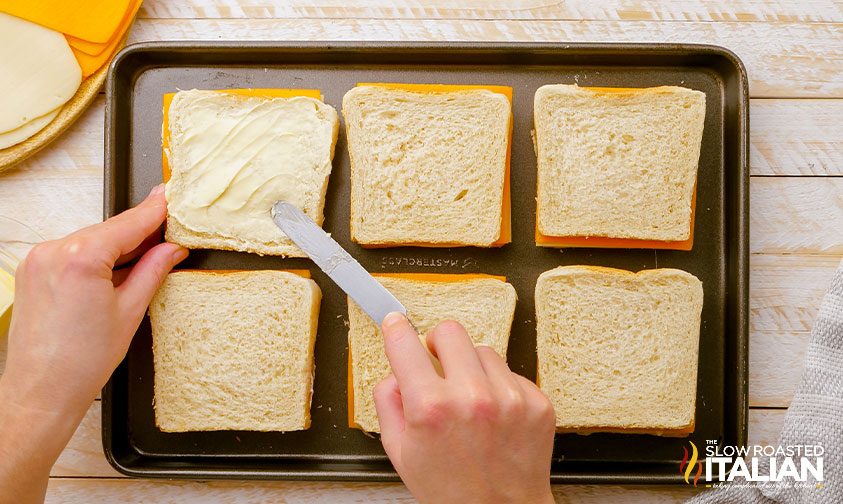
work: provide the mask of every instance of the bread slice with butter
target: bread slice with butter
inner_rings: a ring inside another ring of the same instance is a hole
[[[320,226],[323,220],[323,207],[338,131],[338,117],[334,108],[311,96],[280,96],[221,91],[190,90],[177,92],[168,106],[163,134],[168,167],[171,173],[166,189],[168,208],[166,240],[187,247],[245,251],[259,254],[304,257],[304,253],[272,223],[270,209],[277,200],[293,202]]]
[[[642,89],[624,88],[591,88],[572,85],[546,85],[536,90],[534,102],[535,144],[538,162],[538,186],[536,236],[538,245],[563,246],[691,249],[696,181],[706,108],[705,93],[673,85]]]
[[[152,332],[154,376],[154,404],[156,425],[164,432],[231,430],[267,431],[290,431],[306,429],[310,426],[310,409],[314,368],[313,352],[321,297],[321,291],[314,281],[302,275],[308,272],[268,271],[200,271],[184,270],[170,273],[152,300],[149,309]]]
[[[461,322],[476,345],[488,345],[506,359],[509,336],[516,303],[515,289],[501,277],[469,274],[462,275],[422,274],[405,274],[377,274],[373,275],[408,309],[409,317],[420,333],[424,334],[440,322],[449,319]],[[374,387],[390,374],[390,366],[383,347],[383,336],[380,330],[358,305],[349,298],[348,302],[349,318],[349,368],[348,385],[349,425],[370,432],[380,432],[373,396]]]
[[[511,121],[510,88],[499,86],[475,86],[396,84],[362,84],[347,92],[343,99],[343,114],[345,119],[351,165],[351,193],[350,226],[352,240],[366,247],[377,247],[410,245],[432,247],[461,246],[499,246],[509,242],[509,217],[508,172]]]
[[[638,433],[682,437],[693,431],[697,390],[697,375],[703,290],[701,282],[692,274],[676,269],[652,269],[636,273],[617,269],[589,266],[563,266],[540,274],[535,290],[538,366],[538,384],[554,405],[558,431],[585,434],[596,432]]]

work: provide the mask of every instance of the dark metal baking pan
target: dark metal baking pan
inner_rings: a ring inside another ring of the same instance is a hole
[[[265,88],[321,88],[326,102],[339,109],[343,94],[359,81],[378,82],[497,84],[513,87],[514,127],[511,170],[513,243],[499,249],[457,248],[448,249],[396,248],[365,250],[349,241],[349,160],[342,126],[325,206],[325,228],[371,271],[481,272],[506,276],[519,293],[507,359],[512,369],[532,379],[535,373],[534,283],[541,272],[563,264],[593,264],[634,270],[675,266],[701,278],[705,291],[702,319],[695,433],[688,438],[609,434],[556,436],[551,478],[553,482],[680,483],[679,462],[689,438],[702,447],[707,440],[744,445],[747,425],[748,199],[748,104],[746,75],[738,58],[723,48],[696,45],[586,44],[198,43],[149,43],[125,48],[112,63],[107,84],[104,213],[107,218],[139,202],[161,178],[161,96],[178,89]],[[693,251],[571,249],[559,250],[534,246],[536,162],[530,139],[533,95],[538,86],[551,83],[630,87],[681,85],[706,92],[707,108],[699,169],[695,240]],[[154,425],[150,325],[144,320],[127,354],[102,393],[103,444],[108,461],[119,471],[131,476],[204,479],[217,478],[397,480],[378,440],[347,427],[346,395],[347,309],[345,295],[308,261],[221,251],[194,251],[182,267],[206,269],[310,268],[324,293],[316,343],[316,370],[310,430],[287,433],[225,432],[162,433]]]

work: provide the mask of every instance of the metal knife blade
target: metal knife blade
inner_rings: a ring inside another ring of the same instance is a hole
[[[299,208],[287,202],[279,201],[273,205],[271,216],[276,225],[300,248],[347,294],[368,314],[379,327],[387,314],[395,311],[407,315],[407,309],[343,248]]]

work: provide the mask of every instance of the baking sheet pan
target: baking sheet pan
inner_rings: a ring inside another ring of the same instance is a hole
[[[512,369],[531,379],[535,376],[535,332],[533,290],[538,274],[559,265],[590,264],[635,270],[668,266],[688,271],[702,279],[705,291],[701,330],[696,431],[688,438],[609,434],[556,435],[551,476],[552,482],[680,483],[679,462],[689,439],[701,447],[709,440],[738,445],[746,443],[747,415],[748,212],[748,84],[740,60],[723,48],[692,45],[598,44],[188,43],[148,43],[128,47],[113,61],[107,85],[104,213],[107,218],[140,202],[152,187],[161,182],[161,96],[178,89],[271,88],[319,88],[326,102],[340,110],[342,95],[358,82],[498,84],[512,86],[514,123],[511,169],[513,243],[499,249],[458,248],[444,249],[410,248],[363,249],[349,241],[349,161],[342,123],[326,201],[324,227],[372,272],[486,273],[506,276],[519,294],[507,359]],[[541,248],[534,245],[536,161],[530,138],[533,95],[538,86],[553,83],[622,87],[681,85],[706,92],[707,106],[699,169],[694,250],[677,251]],[[161,433],[154,425],[150,323],[144,320],[125,358],[102,393],[103,445],[108,460],[118,471],[132,476],[182,478],[397,480],[378,440],[346,426],[347,305],[345,295],[309,261],[223,251],[196,251],[180,267],[206,269],[271,269],[310,268],[323,293],[315,351],[316,365],[311,429],[292,433],[223,432]]]

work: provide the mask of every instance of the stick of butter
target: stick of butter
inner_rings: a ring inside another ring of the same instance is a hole
[[[4,336],[8,331],[14,298],[14,291],[15,285],[14,276],[5,270],[0,268],[0,337]]]

